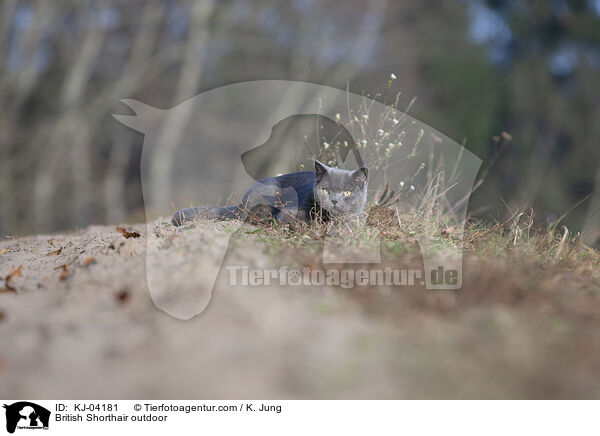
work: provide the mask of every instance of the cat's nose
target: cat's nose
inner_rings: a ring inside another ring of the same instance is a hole
[[[335,206],[338,201],[337,199],[331,199],[332,204]]]

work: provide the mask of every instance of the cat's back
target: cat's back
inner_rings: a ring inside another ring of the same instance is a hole
[[[302,172],[298,172],[280,175],[278,176],[261,179],[257,184],[263,184],[277,186],[283,188],[292,188],[297,189],[309,186],[314,186],[316,179],[316,175],[315,171],[306,171]]]
[[[292,173],[261,179],[248,190],[242,199],[242,202],[251,206],[255,203],[263,205],[265,201],[274,203],[282,201],[280,196],[287,198],[291,190],[296,191],[294,195],[301,209],[308,205],[312,204],[314,200],[313,190],[316,180],[316,175],[315,171],[305,171]]]

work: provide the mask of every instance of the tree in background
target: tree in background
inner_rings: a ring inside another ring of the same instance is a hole
[[[401,90],[400,107],[408,107],[414,96],[419,98],[410,113],[459,141],[481,157],[489,159],[497,150],[492,137],[505,129],[513,135],[513,141],[472,201],[471,213],[496,217],[506,213],[505,201],[511,208],[534,205],[540,217],[559,215],[592,191],[600,160],[598,143],[600,96],[597,84],[600,65],[600,8],[598,0],[489,1],[477,0],[440,2],[417,0],[394,2],[379,0],[345,2],[298,0],[276,4],[264,1],[102,0],[98,2],[6,0],[0,6],[0,98],[3,108],[0,118],[0,234],[51,231],[96,223],[111,223],[143,219],[139,167],[141,137],[112,120],[111,113],[127,111],[117,101],[130,96],[160,108],[171,107],[200,92],[229,83],[259,79],[303,80],[343,88],[348,80],[352,92],[374,94],[385,87],[391,72],[398,77],[382,100]],[[581,226],[585,208],[576,208],[567,218],[570,226]],[[177,142],[177,123],[167,127],[164,141]],[[166,148],[162,181],[168,178],[169,154]]]
[[[522,1],[500,0],[490,1],[470,0],[465,2],[468,13],[467,38],[484,49],[485,59],[464,57],[455,52],[433,53],[429,64],[431,81],[444,84],[433,88],[437,101],[448,109],[439,123],[451,126],[464,126],[468,147],[483,157],[494,153],[494,144],[487,139],[502,128],[514,135],[511,147],[500,160],[493,177],[485,184],[475,202],[479,206],[503,198],[510,206],[509,213],[520,207],[531,205],[550,222],[594,190],[594,182],[600,167],[600,122],[600,89],[597,85],[600,78],[600,4],[597,0],[581,1],[552,0]],[[566,218],[571,225],[581,228],[586,209],[582,207],[573,210]],[[599,203],[600,187],[597,182],[592,206]],[[494,213],[503,207],[497,204]]]

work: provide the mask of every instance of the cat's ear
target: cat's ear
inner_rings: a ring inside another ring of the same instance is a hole
[[[367,167],[361,167],[352,174],[353,179],[355,180],[358,186],[363,187],[367,184],[369,171]]]
[[[328,167],[317,160],[315,160],[315,164],[316,178],[318,180],[322,178],[323,176],[329,172],[329,167]]]

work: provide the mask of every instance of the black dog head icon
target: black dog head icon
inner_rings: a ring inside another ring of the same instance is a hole
[[[21,424],[22,426],[48,428],[50,415],[51,412],[43,407],[31,402],[22,401],[7,405],[2,405],[6,410],[6,428],[9,434],[14,432],[20,420],[24,420]]]

